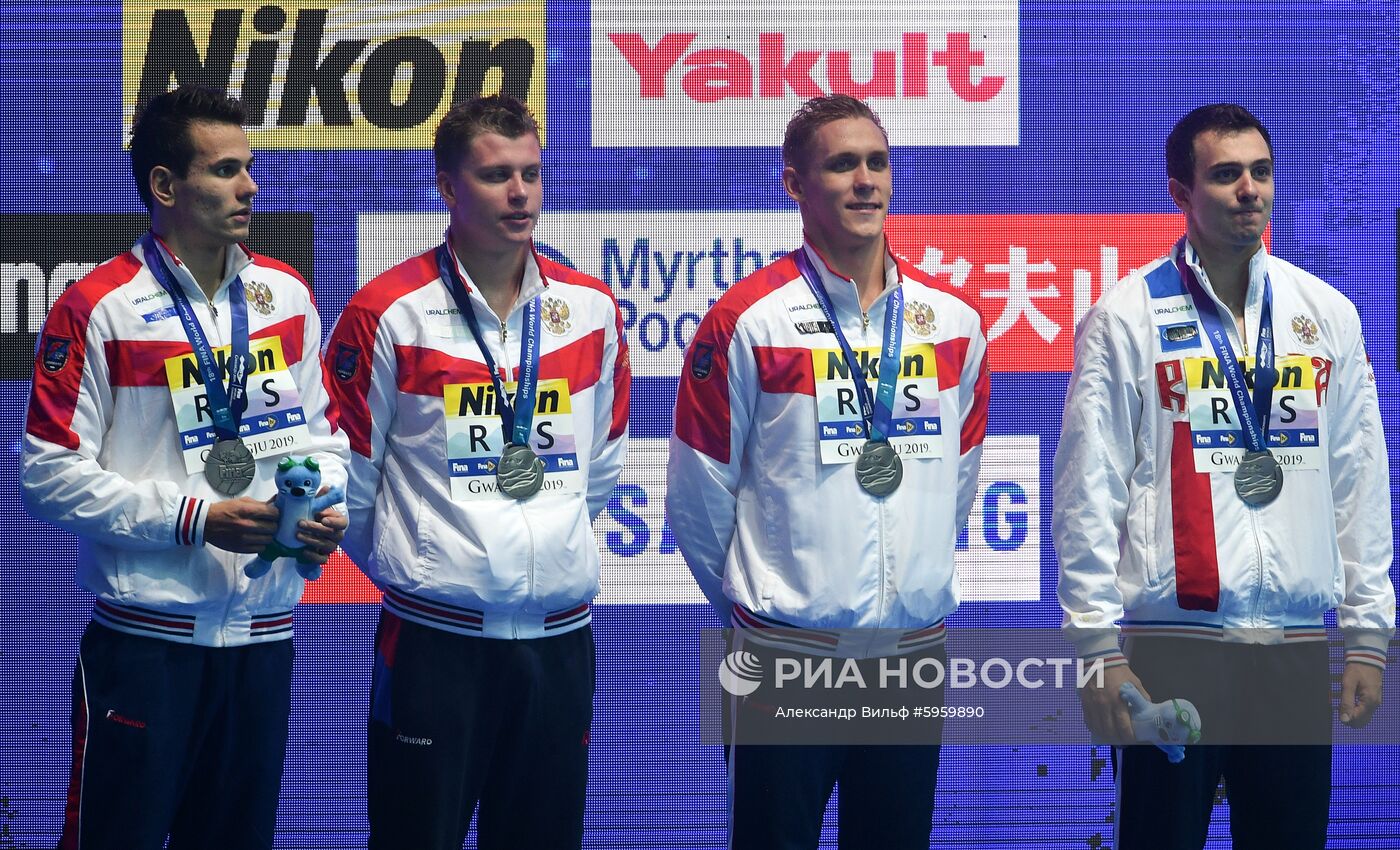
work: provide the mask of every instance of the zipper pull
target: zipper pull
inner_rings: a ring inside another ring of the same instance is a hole
[[[503,343],[508,337],[508,330],[507,325],[505,321],[500,321],[500,330]]]
[[[213,317],[217,320],[219,315],[216,305],[214,305],[212,301],[209,305]]]
[[[868,331],[870,326],[870,318],[868,312],[863,311],[862,314],[863,327],[863,331]]]

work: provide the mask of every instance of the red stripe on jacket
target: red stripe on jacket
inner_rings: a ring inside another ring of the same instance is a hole
[[[603,354],[605,349],[605,329],[599,328],[585,336],[557,350],[540,356],[539,378],[543,380],[564,378],[568,380],[571,394],[583,391],[597,384],[601,376]],[[519,366],[514,369],[514,376],[518,380]]]
[[[815,395],[815,385],[811,350],[807,348],[755,346],[753,350],[762,392],[773,394],[794,394]],[[984,368],[980,374],[975,388],[973,405],[963,423],[961,453],[982,444],[986,433],[989,390],[989,374]],[[937,344],[936,349],[939,391],[958,387],[970,342],[969,338],[957,338]]]
[[[442,396],[444,385],[491,382],[490,372],[485,363],[455,356],[434,349],[405,345],[395,347],[399,391],[409,394],[428,396]],[[540,357],[539,380],[564,378],[568,380],[571,394],[591,387],[599,381],[605,330],[599,329],[566,346]],[[518,379],[519,366],[512,370],[512,379]]]
[[[179,542],[188,545],[192,545],[194,541],[195,518],[202,504],[200,500],[186,498],[184,502],[184,508],[180,521]]]
[[[316,305],[315,295],[312,286],[295,267],[274,258],[249,251],[245,244],[244,249],[255,265],[280,271],[296,279],[305,286],[312,305]],[[323,388],[327,397],[327,406],[324,414],[332,434],[340,430],[340,414],[338,401],[331,382],[329,371],[323,368],[321,373]]]
[[[974,388],[973,405],[966,414],[961,427],[960,452],[964,454],[972,448],[981,445],[985,438],[990,390],[990,376],[986,353],[984,351],[984,361]],[[940,390],[949,389],[960,382],[970,343],[968,338],[958,338],[939,343],[936,348],[938,362]],[[905,259],[896,255],[895,260],[901,275],[959,300],[976,313],[985,340],[987,323],[980,310],[968,297],[964,291],[941,282]]]
[[[694,449],[722,463],[729,463],[731,451],[731,414],[729,394],[729,350],[740,317],[750,306],[799,277],[793,252],[782,259],[754,273],[735,284],[706,315],[698,329],[687,353],[678,389],[675,419],[675,435]],[[697,365],[697,354],[710,360],[707,368],[703,361]]]
[[[990,374],[985,358],[974,386],[972,404],[963,418],[960,435],[960,454],[965,454],[971,449],[982,445],[986,435],[990,385]],[[935,348],[938,366],[939,391],[959,386],[971,343],[969,338],[963,337],[948,340],[937,344]]]
[[[630,351],[624,333],[621,313],[617,306],[614,295],[608,286],[595,278],[543,257],[536,255],[542,275],[549,280],[554,280],[595,290],[606,294],[613,305],[615,330],[618,347],[614,368],[611,424],[608,439],[613,440],[625,433],[628,422],[632,373],[630,363]],[[601,367],[602,350],[600,347],[597,358]],[[571,379],[571,390],[575,387]]]
[[[935,351],[939,391],[953,388],[959,385],[963,369],[965,365],[970,342],[968,338],[962,337],[947,340],[936,344]]]
[[[964,454],[971,449],[981,445],[985,438],[990,390],[990,374],[987,352],[984,348],[983,363],[974,387],[973,404],[964,416],[960,436],[960,453]],[[940,391],[953,387],[960,383],[971,342],[969,338],[957,338],[937,344],[936,351],[938,362]],[[923,285],[948,295],[962,302],[977,315],[985,340],[987,323],[979,308],[967,296],[964,291],[943,283],[904,259],[896,256],[896,262],[902,275]]]
[[[1189,421],[1175,421],[1173,427],[1170,467],[1171,502],[1177,601],[1181,609],[1216,611],[1219,605],[1220,583],[1211,487],[1209,473],[1196,472]]]
[[[242,246],[254,265],[279,271],[284,273],[294,278],[305,286],[313,304],[315,303],[314,292],[311,286],[296,268],[288,264],[274,258],[249,251],[246,246]]]
[[[100,266],[70,287],[56,302],[44,324],[34,362],[33,388],[27,414],[26,432],[35,437],[76,451],[81,439],[71,426],[79,395],[87,356],[86,336],[92,313],[99,301],[119,287],[131,281],[142,270],[142,264],[133,253],[127,252]],[[44,365],[46,340],[59,337],[69,341],[67,356],[61,368],[51,373]]]
[[[95,601],[95,607],[100,609],[114,619],[145,624],[182,631],[193,632],[195,627],[192,621],[165,619],[161,617],[139,613],[131,610],[110,605],[99,599]]]
[[[812,358],[812,350],[808,348],[756,346],[753,349],[761,391],[771,394],[794,394],[815,395],[815,381]]]
[[[613,440],[623,435],[627,431],[630,408],[630,392],[632,380],[632,372],[630,362],[630,351],[622,329],[621,315],[619,311],[616,323],[616,337],[618,341],[617,355],[614,365],[612,411],[612,420],[607,440]]]
[[[492,381],[488,367],[483,363],[453,356],[437,350],[415,346],[395,346],[397,385],[399,391],[407,394],[442,397],[444,385],[468,383],[487,383]]]
[[[110,384],[114,386],[133,387],[167,387],[166,362],[169,358],[192,354],[192,348],[188,341],[158,340],[106,340],[103,345],[108,367]],[[280,337],[284,357],[288,366],[298,363],[302,360],[306,315],[296,315],[250,333],[250,339],[256,340]]]
[[[338,321],[326,349],[324,367],[333,400],[337,404],[341,427],[346,431],[352,450],[367,458],[371,453],[371,413],[368,402],[372,379],[375,345],[380,320],[385,311],[403,296],[438,279],[435,248],[399,264],[373,279],[353,296]],[[343,348],[356,351],[354,371],[346,380],[336,373],[337,358]]]
[[[290,625],[293,621],[293,617],[289,615],[280,619],[272,620],[265,620],[253,621],[250,625],[250,632],[268,629],[281,626]]]

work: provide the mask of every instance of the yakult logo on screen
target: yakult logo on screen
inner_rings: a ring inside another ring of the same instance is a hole
[[[679,77],[680,92],[696,102],[709,103],[731,98],[782,98],[790,94],[806,98],[837,92],[862,98],[929,97],[929,36],[922,32],[902,34],[900,51],[878,49],[869,54],[870,79],[856,80],[851,50],[789,50],[784,33],[760,33],[757,58],[729,48],[693,47],[698,33],[668,33],[651,47],[639,33],[611,33],[607,36],[639,78],[641,98],[658,100],[668,96],[668,79]],[[973,82],[974,70],[983,66],[985,52],[971,50],[969,32],[948,32],[946,49],[933,51],[932,66],[946,68],[946,82],[955,95],[966,102],[983,102],[996,96],[1004,87],[1006,77],[987,75]],[[817,65],[825,60],[825,75],[813,76]]]
[[[777,146],[790,113],[804,100],[822,94],[845,93],[871,102],[897,145],[1014,145],[1019,142],[1017,3],[987,2],[962,10],[925,2],[877,2],[860,5],[775,3],[730,14],[712,2],[686,1],[650,11],[599,3],[593,8],[593,143],[600,146]]]

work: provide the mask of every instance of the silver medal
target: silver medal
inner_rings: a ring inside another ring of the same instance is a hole
[[[545,474],[543,461],[526,445],[511,443],[504,448],[497,471],[497,480],[500,491],[511,498],[518,500],[524,500],[533,496],[541,489]]]
[[[204,472],[206,479],[215,490],[226,496],[234,496],[244,491],[252,482],[255,471],[255,460],[251,452],[239,437],[229,440],[217,440],[210,449],[206,458]]]
[[[1281,491],[1283,483],[1283,472],[1277,459],[1266,449],[1258,451],[1246,451],[1235,471],[1234,483],[1237,494],[1246,503],[1255,506],[1263,506],[1273,501]]]
[[[892,445],[887,441],[868,440],[863,446],[861,453],[855,465],[855,473],[858,483],[866,492],[878,497],[884,497],[894,492],[899,486],[902,480],[902,462]]]

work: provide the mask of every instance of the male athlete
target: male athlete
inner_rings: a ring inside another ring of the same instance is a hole
[[[1275,195],[1271,136],[1257,118],[1239,105],[1217,104],[1194,109],[1179,121],[1165,143],[1169,193],[1185,216],[1186,232],[1166,256],[1108,290],[1080,325],[1054,478],[1054,537],[1061,565],[1059,589],[1067,633],[1083,656],[1106,660],[1105,685],[1080,691],[1087,723],[1099,739],[1125,745],[1135,740],[1119,688],[1128,681],[1155,700],[1186,698],[1199,709],[1204,738],[1176,765],[1151,745],[1116,750],[1119,806],[1115,821],[1118,848],[1201,848],[1219,780],[1225,778],[1235,848],[1322,848],[1326,841],[1331,780],[1330,687],[1324,614],[1334,608],[1347,645],[1338,712],[1343,723],[1364,727],[1381,701],[1381,677],[1395,620],[1389,479],[1375,383],[1354,305],[1324,281],[1269,253],[1262,242]]]
[[[274,473],[287,454],[307,455],[318,464],[326,486],[345,483],[346,440],[336,427],[321,371],[320,322],[309,287],[293,268],[244,248],[256,192],[242,104],[214,90],[185,86],[147,101],[132,126],[131,159],[137,189],[151,216],[151,230],[129,251],[105,263],[63,293],[46,320],[37,351],[22,462],[22,492],[31,513],[79,536],[78,583],[96,595],[91,621],[83,634],[73,689],[73,764],[61,848],[144,850],[203,848],[271,848],[288,729],[292,659],[292,613],[306,582],[287,560],[256,580],[243,571],[278,531]],[[298,527],[305,561],[323,565],[346,529],[346,517],[330,507]]]
[[[543,199],[541,153],[536,122],[523,103],[497,94],[451,107],[436,131],[437,185],[451,216],[442,243],[371,280],[351,301],[332,334],[326,357],[353,450],[348,501],[353,526],[345,548],[384,594],[377,635],[369,724],[369,812],[372,848],[461,848],[475,809],[481,848],[567,848],[581,845],[594,679],[590,602],[599,590],[599,556],[590,523],[606,504],[624,461],[631,370],[617,306],[605,284],[535,254],[531,238]]]
[[[959,603],[953,549],[975,494],[988,402],[987,344],[977,310],[890,251],[883,230],[892,188],[888,139],[873,110],[854,97],[835,95],[808,100],[789,121],[783,145],[783,185],[801,212],[805,240],[797,250],[732,286],[704,318],[688,351],[678,393],[668,475],[667,513],[676,540],[697,582],[720,616],[735,627],[737,646],[769,645],[829,646],[833,655],[863,658],[921,653],[943,658],[943,620]],[[734,746],[729,753],[731,848],[816,848],[832,787],[839,783],[841,847],[928,848],[942,725],[930,724],[926,743],[904,746]],[[920,696],[940,702],[942,689]]]

